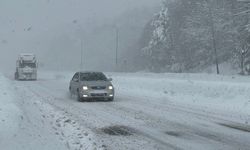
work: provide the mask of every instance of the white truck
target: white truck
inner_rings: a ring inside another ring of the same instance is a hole
[[[30,54],[26,53],[28,54],[20,54],[16,62],[16,69],[15,76],[15,80],[37,80],[37,60],[35,55],[34,54]]]

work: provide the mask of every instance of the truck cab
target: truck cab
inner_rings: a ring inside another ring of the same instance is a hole
[[[20,54],[16,62],[16,66],[15,79],[18,80],[37,80],[37,60],[35,55],[34,54],[30,54],[26,53],[28,54]]]

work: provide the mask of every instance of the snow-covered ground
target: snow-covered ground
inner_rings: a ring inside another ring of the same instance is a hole
[[[39,81],[31,82],[24,82],[13,81],[11,77],[0,75],[0,122],[0,146],[7,150],[18,149],[61,149],[115,149],[144,149],[148,150],[157,149],[168,149],[213,150],[222,149],[229,150],[242,149],[249,150],[250,128],[250,78],[239,76],[221,76],[205,74],[162,74],[140,73],[105,73],[112,78],[116,91],[116,97],[114,102],[94,102],[80,103],[69,97],[68,90],[69,82],[73,74],[72,72],[39,72]]]
[[[58,149],[62,150],[75,149],[87,149],[92,150],[99,146],[92,141],[92,135],[88,133],[89,130],[80,126],[77,122],[70,118],[66,111],[61,111],[57,110],[49,104],[43,101],[42,97],[37,96],[36,93],[31,92],[28,88],[29,86],[25,87],[26,83],[23,82],[24,84],[12,81],[0,74],[0,117],[1,121],[0,126],[0,149],[9,150],[54,150]]]
[[[241,118],[236,117],[231,119],[236,119],[243,122],[248,121],[250,122],[249,118],[250,112],[250,78],[247,76],[244,77],[240,76],[223,76],[204,74],[147,74],[122,74],[114,75],[114,81],[118,88],[119,92],[126,93],[131,96],[136,96],[154,100],[155,98],[160,99],[162,102],[167,101],[184,106],[189,106],[193,109],[202,109],[203,111],[220,112],[228,115],[229,116],[245,116],[245,118],[239,117]]]
[[[10,147],[11,145],[11,139],[15,138],[16,134],[19,130],[19,125],[21,121],[20,117],[22,114],[21,110],[17,107],[14,101],[14,97],[13,94],[10,89],[11,86],[8,83],[1,74],[0,76],[0,92],[1,90],[0,97],[0,136],[0,143],[1,147],[3,146]],[[4,149],[6,148],[4,147],[3,147]]]
[[[20,95],[15,92],[18,87],[13,85],[11,81],[5,78],[1,73],[0,75],[0,121],[1,119],[0,128],[0,145],[1,149],[10,150],[14,150],[23,149],[27,150],[40,149],[67,149],[60,145],[64,144],[60,140],[55,138],[51,131],[47,126],[44,119],[42,119],[40,111],[42,110],[42,107],[35,107],[31,106],[31,103],[36,103],[36,101],[31,101],[30,97],[24,97],[24,93],[20,94]]]

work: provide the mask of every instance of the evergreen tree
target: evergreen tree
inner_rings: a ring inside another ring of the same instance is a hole
[[[153,71],[160,71],[160,69],[165,67],[166,65],[170,64],[173,58],[171,58],[173,55],[170,49],[171,47],[169,43],[170,43],[170,37],[169,28],[170,26],[168,13],[168,9],[166,5],[167,4],[165,4],[160,12],[156,15],[151,24],[151,25],[154,29],[153,32],[152,37],[148,45],[143,49],[145,54],[147,55],[150,60],[150,69]]]
[[[189,71],[196,68],[202,68],[217,63],[217,70],[219,74],[219,66],[218,64],[233,59],[234,54],[239,43],[239,29],[240,23],[235,18],[235,11],[237,7],[237,0],[178,0],[170,2],[166,0],[161,11],[155,16],[152,22],[153,31],[151,39],[148,45],[143,50],[149,58],[150,68],[155,71],[165,71],[178,72]]]

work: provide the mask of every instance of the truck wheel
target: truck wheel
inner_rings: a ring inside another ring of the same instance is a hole
[[[16,71],[15,73],[14,77],[15,75],[15,80],[18,80],[18,73]]]

